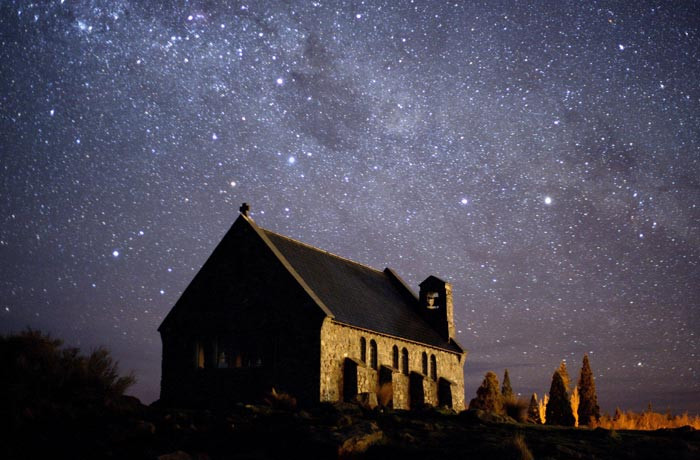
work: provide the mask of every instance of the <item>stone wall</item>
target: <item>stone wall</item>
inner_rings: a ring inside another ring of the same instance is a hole
[[[319,332],[325,315],[255,232],[249,224],[239,218],[216,248],[159,329],[163,343],[161,399],[169,405],[218,407],[239,401],[253,401],[272,388],[289,393],[304,403],[318,402],[319,363],[320,353]],[[216,345],[219,341],[232,343],[240,351],[263,358],[260,366],[222,369],[218,366],[218,350]],[[197,363],[197,344],[207,345],[203,369]]]
[[[428,356],[435,355],[437,364],[437,378],[443,377],[455,383],[452,388],[452,405],[455,410],[465,409],[464,396],[464,379],[463,374],[464,356],[428,346],[419,344],[337,323],[330,318],[326,318],[321,329],[321,368],[320,401],[337,401],[342,399],[343,391],[343,365],[345,358],[351,358],[361,363],[360,341],[363,336],[367,341],[366,364],[358,366],[357,375],[358,393],[368,392],[379,393],[380,381],[378,370],[370,368],[370,340],[376,341],[378,354],[378,368],[385,366],[392,368],[393,408],[408,409],[411,404],[409,392],[409,376],[403,374],[400,369],[393,368],[393,346],[396,345],[400,350],[405,347],[409,353],[409,370],[422,373],[422,353],[426,352]],[[438,405],[438,381],[430,378],[430,362],[428,372],[423,379],[424,400],[426,404]],[[401,357],[399,352],[399,368],[401,365]],[[381,395],[377,398],[381,401]]]

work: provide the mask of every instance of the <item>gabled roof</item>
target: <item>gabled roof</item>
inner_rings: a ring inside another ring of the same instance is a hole
[[[272,246],[273,251],[282,255],[284,264],[289,266],[302,281],[304,286],[320,304],[326,313],[338,322],[459,353],[464,350],[455,342],[444,338],[421,317],[416,310],[418,298],[393,271],[387,268],[382,272],[287,237],[259,227],[249,218],[242,216],[254,226]]]
[[[236,263],[227,252],[232,245],[238,244],[238,239],[244,229],[251,230],[269,250],[306,294],[322,315],[340,323],[458,353],[463,353],[461,346],[454,341],[446,339],[419,315],[417,296],[394,271],[388,268],[380,271],[259,227],[246,213],[242,213],[178,301],[161,323],[159,331],[177,316],[176,311],[186,311],[199,305],[198,301],[193,303],[192,296],[197,296],[202,289],[212,289],[201,283],[188,298],[187,294],[203,274],[209,264]],[[227,283],[224,279],[218,278],[217,282]],[[210,279],[206,274],[202,281]]]

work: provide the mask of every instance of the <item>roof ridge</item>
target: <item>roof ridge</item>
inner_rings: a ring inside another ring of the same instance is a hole
[[[331,256],[349,263],[360,266],[382,275],[387,276],[383,271],[362,263],[353,260],[328,251],[298,240],[281,234],[262,227],[259,228],[264,231],[306,247],[329,256]]]

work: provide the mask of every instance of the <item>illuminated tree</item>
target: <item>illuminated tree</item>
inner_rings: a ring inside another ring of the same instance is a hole
[[[593,422],[598,422],[600,418],[600,409],[597,402],[597,398],[595,384],[593,375],[587,354],[583,356],[583,362],[578,383],[579,402],[578,411],[578,417],[579,425],[589,425]]]
[[[470,401],[469,408],[472,409],[479,409],[490,412],[501,414],[503,410],[503,397],[499,389],[499,382],[496,374],[491,371],[487,372],[481,385],[477,390],[477,396]]]
[[[571,407],[569,397],[566,390],[564,380],[559,370],[554,372],[549,393],[549,401],[546,408],[546,424],[551,425],[575,426],[575,419]]]
[[[566,364],[564,360],[562,360],[558,369],[558,371],[562,377],[567,394],[570,394],[571,390],[571,380],[567,370]]]

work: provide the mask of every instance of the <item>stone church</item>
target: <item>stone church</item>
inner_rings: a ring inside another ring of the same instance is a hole
[[[360,395],[388,406],[404,410],[430,404],[461,410],[465,408],[463,368],[467,352],[454,340],[453,304],[450,284],[431,275],[420,284],[417,296],[392,269],[377,270],[259,227],[249,215],[248,206],[244,204],[237,219],[159,327],[163,345],[161,399],[164,404],[209,407],[259,399],[272,389],[286,392],[303,402],[355,400]]]

